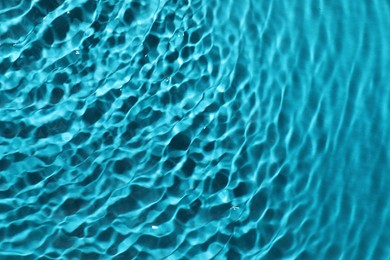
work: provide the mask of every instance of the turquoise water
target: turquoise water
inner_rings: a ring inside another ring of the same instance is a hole
[[[390,125],[390,2],[383,0],[360,1],[214,0],[134,0],[130,1],[76,0],[2,1],[0,8],[0,259],[349,259],[389,259],[390,255]]]

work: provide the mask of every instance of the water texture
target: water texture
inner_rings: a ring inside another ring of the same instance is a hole
[[[358,1],[342,0],[319,1],[255,0],[35,0],[1,0],[0,8],[0,259],[221,259],[390,259],[390,129],[390,2],[383,0]]]

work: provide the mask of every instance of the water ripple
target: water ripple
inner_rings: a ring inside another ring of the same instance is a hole
[[[332,259],[387,259],[390,253],[388,186],[390,182],[389,127],[389,44],[390,6],[384,1],[359,2],[347,1],[313,1],[309,3],[282,1],[153,0],[109,1],[108,0],[0,1],[0,217],[0,254],[2,258],[55,259]]]

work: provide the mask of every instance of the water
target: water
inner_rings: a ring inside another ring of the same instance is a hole
[[[105,1],[79,0],[4,1],[0,2],[0,219],[0,254],[2,259],[158,259],[390,259],[390,156],[389,152],[390,66],[390,4],[385,0],[356,1],[160,0]]]

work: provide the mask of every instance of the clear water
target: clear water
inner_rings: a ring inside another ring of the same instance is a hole
[[[0,259],[244,259],[390,259],[390,154],[389,150],[390,94],[390,3],[384,0],[358,1],[343,0],[319,1],[201,0],[111,0],[39,0],[0,0]]]

